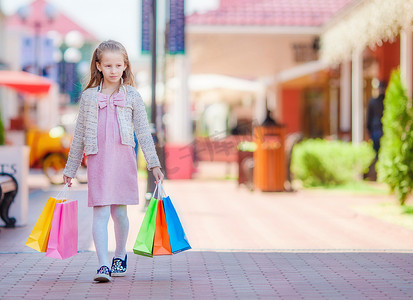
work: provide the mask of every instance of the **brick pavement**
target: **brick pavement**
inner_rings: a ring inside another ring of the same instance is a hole
[[[48,258],[41,254],[34,253],[4,254],[0,256],[1,269],[0,286],[0,299],[176,299],[232,299],[237,298],[248,299],[410,299],[413,294],[412,264],[412,253],[374,253],[352,252],[343,253],[327,252],[301,252],[219,251],[200,251],[194,250],[171,257],[159,257],[152,259],[129,254],[129,274],[123,278],[115,278],[113,283],[105,284],[92,283],[91,276],[95,269],[96,260],[94,252],[82,252],[72,258],[62,261]]]
[[[62,261],[46,257],[23,245],[48,196],[56,193],[57,187],[47,187],[43,190],[33,190],[30,195],[30,207],[29,226],[13,229],[3,229],[0,233],[0,299],[107,299],[111,298],[128,299],[220,299],[224,298],[263,299],[413,299],[413,231],[357,213],[352,207],[359,204],[379,203],[393,200],[386,196],[364,196],[342,193],[322,192],[272,193],[250,192],[230,181],[195,180],[191,181],[167,181],[165,185],[184,222],[193,250],[167,257],[146,258],[129,253],[129,275],[124,278],[116,278],[111,284],[94,284],[91,279],[97,267],[97,261],[91,237],[91,211],[86,205],[87,194],[84,186],[73,187],[72,197],[79,200],[79,254],[72,258]],[[142,204],[128,208],[131,227],[128,243],[130,252],[143,216]],[[113,228],[110,223],[110,250],[114,249]]]

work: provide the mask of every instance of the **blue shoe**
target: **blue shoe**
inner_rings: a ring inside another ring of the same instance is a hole
[[[116,277],[120,277],[125,276],[127,268],[127,255],[125,255],[125,259],[123,260],[119,258],[113,258],[112,263],[111,272],[111,276]]]
[[[97,270],[97,274],[94,277],[94,281],[101,282],[109,282],[112,280],[111,275],[111,270],[106,266],[102,266],[101,268]]]

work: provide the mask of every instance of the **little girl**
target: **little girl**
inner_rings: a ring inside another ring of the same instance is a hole
[[[160,169],[160,163],[156,152],[151,134],[143,101],[140,95],[133,86],[134,82],[130,64],[126,50],[119,42],[108,40],[100,44],[93,53],[90,70],[91,74],[90,80],[81,96],[78,118],[76,124],[74,135],[63,177],[66,184],[70,186],[80,164],[84,152],[88,160],[88,206],[93,208],[93,237],[100,267],[94,277],[94,281],[103,282],[111,281],[111,276],[124,276],[127,268],[126,244],[129,228],[129,224],[126,205],[138,204],[138,192],[134,134],[134,130],[147,162],[148,169],[152,171],[156,181],[162,181],[164,176]],[[108,237],[107,226],[110,214],[113,217],[116,241],[116,248],[111,266],[109,265],[108,250]]]

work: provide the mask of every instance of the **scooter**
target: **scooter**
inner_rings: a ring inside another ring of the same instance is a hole
[[[31,168],[41,168],[46,176],[52,184],[63,184],[63,171],[67,160],[72,137],[68,134],[62,126],[57,126],[48,131],[37,129],[29,129],[27,133],[27,145],[30,146],[30,158],[29,160]],[[76,178],[80,183],[87,183],[87,161],[85,155],[77,173]]]

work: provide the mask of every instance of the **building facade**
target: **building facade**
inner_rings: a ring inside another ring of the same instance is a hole
[[[199,77],[204,74],[222,75],[230,78],[245,81],[236,87],[221,81],[206,91],[192,91],[192,100],[204,108],[216,102],[227,103],[230,122],[228,127],[241,121],[259,124],[265,119],[267,107],[271,112],[271,116],[279,123],[284,124],[289,133],[300,132],[309,137],[321,137],[337,133],[337,98],[331,103],[330,98],[338,93],[337,74],[323,62],[319,61],[319,38],[326,23],[343,8],[353,1],[314,1],[310,4],[306,1],[295,1],[290,3],[274,0],[258,1],[240,1],[222,0],[217,10],[192,15],[187,18],[188,53],[190,60],[190,77]],[[245,86],[252,86],[248,91]]]

